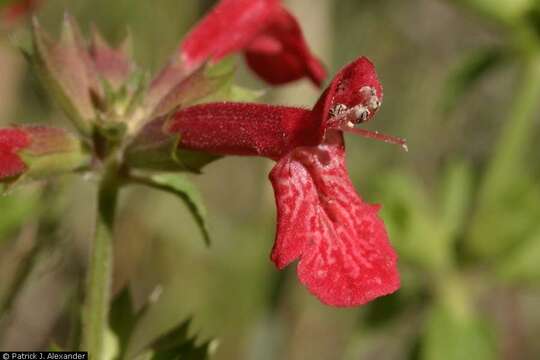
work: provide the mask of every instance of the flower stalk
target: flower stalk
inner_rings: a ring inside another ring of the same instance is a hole
[[[117,175],[119,167],[114,159],[107,166],[99,187],[97,197],[97,211],[95,235],[89,263],[83,331],[83,346],[95,359],[102,359],[104,354],[105,335],[108,328],[108,318],[112,280],[112,263],[113,259],[112,248],[112,243],[115,213],[120,182]]]

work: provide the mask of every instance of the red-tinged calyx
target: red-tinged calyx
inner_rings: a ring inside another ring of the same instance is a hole
[[[137,120],[145,114],[141,109],[142,98],[146,89],[145,77],[142,72],[138,72],[134,62],[129,55],[130,40],[128,36],[119,47],[111,47],[93,27],[92,40],[88,46],[73,18],[66,13],[61,35],[59,40],[52,39],[47,32],[43,30],[38,22],[34,19],[33,28],[34,51],[31,59],[49,93],[84,136],[93,137],[95,130],[111,133],[121,133],[125,131],[126,124]]]
[[[89,136],[92,130],[92,124],[96,118],[95,97],[102,97],[102,91],[97,72],[87,51],[84,40],[74,19],[66,14],[61,35],[59,41],[54,41],[41,27],[35,18],[33,25],[33,36],[34,54],[32,59],[44,84],[53,98],[64,111],[69,119],[73,121],[80,132]]]
[[[111,85],[114,90],[117,90],[128,81],[135,68],[135,65],[128,55],[129,51],[130,41],[129,37],[117,48],[111,47],[103,38],[97,29],[93,26],[92,31],[92,40],[89,49],[89,53],[93,63],[99,75]]]
[[[400,283],[397,268],[397,256],[389,242],[383,221],[378,216],[379,206],[367,204],[356,193],[348,175],[345,164],[345,152],[341,133],[333,130],[328,132],[324,143],[314,147],[297,148],[279,161],[270,173],[270,179],[274,188],[276,199],[278,222],[275,242],[271,258],[279,269],[300,258],[297,271],[301,282],[324,303],[335,306],[354,306],[364,304],[378,297],[392,293],[398,289]]]
[[[247,64],[264,80],[273,85],[278,85],[297,80],[306,76],[319,87],[326,75],[325,70],[321,63],[309,50],[297,20],[281,5],[279,0],[222,0],[188,35],[181,46],[182,58],[186,68],[194,68],[207,60],[216,61],[235,52],[243,51],[246,57]]]
[[[26,165],[17,153],[20,150],[25,148],[30,144],[30,140],[28,136],[24,131],[14,128],[12,129],[0,129],[0,182],[4,179],[12,178],[24,172],[27,167]]]
[[[76,149],[80,146],[80,142],[66,130],[59,128],[55,128],[44,126],[39,126],[36,125],[32,126],[26,126],[18,128],[25,132],[29,140],[29,145],[24,149],[25,154],[35,156],[42,156],[50,154],[72,151]]]
[[[0,129],[0,175],[0,180],[9,181],[23,176],[27,178],[37,179],[52,175],[68,172],[82,167],[88,164],[91,157],[79,139],[62,129],[40,126],[21,126],[13,128]]]

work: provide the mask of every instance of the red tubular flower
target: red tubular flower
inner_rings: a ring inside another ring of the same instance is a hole
[[[188,68],[198,66],[206,60],[216,61],[234,52],[244,51],[248,65],[263,79],[268,83],[276,85],[300,79],[305,76],[309,77],[315,85],[320,86],[326,75],[324,68],[320,62],[310,51],[306,43],[297,20],[281,5],[279,0],[222,0],[190,33],[181,45],[182,56]]]
[[[0,129],[0,181],[3,179],[14,177],[22,173],[26,170],[26,166],[22,159],[17,155],[17,151],[27,147],[30,143],[28,136],[24,131],[16,128],[11,129]]]
[[[151,82],[146,101],[148,107],[153,107],[158,103],[197,68],[207,61],[217,61],[236,52],[242,51],[250,68],[265,81],[273,85],[278,85],[308,77],[315,85],[320,86],[327,75],[323,65],[309,50],[297,20],[281,5],[280,0],[221,0],[207,16],[203,18],[187,36],[182,43],[179,50],[179,56],[175,56],[157,75]]]
[[[388,240],[383,221],[377,215],[380,206],[367,204],[356,193],[345,168],[345,150],[341,131],[349,131],[365,136],[404,145],[403,140],[354,128],[354,125],[371,119],[378,110],[382,99],[382,89],[371,62],[365,58],[360,58],[340,71],[312,110],[255,104],[219,103],[198,105],[181,110],[174,114],[167,131],[180,134],[180,146],[187,149],[203,151],[218,155],[252,155],[268,157],[278,162],[269,174],[276,196],[278,223],[275,243],[271,258],[279,269],[299,258],[298,274],[302,283],[323,302],[335,306],[356,306],[393,292],[399,288],[399,275],[397,271],[397,257]]]

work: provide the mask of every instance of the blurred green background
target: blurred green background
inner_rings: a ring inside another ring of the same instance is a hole
[[[207,249],[188,211],[176,198],[144,188],[131,188],[122,192],[115,242],[115,291],[128,284],[139,307],[150,296],[156,300],[140,322],[130,342],[127,358],[132,358],[139,348],[188,317],[193,317],[189,332],[214,340],[214,359],[540,359],[540,186],[538,106],[540,99],[540,2],[533,0],[290,0],[284,2],[300,20],[309,43],[327,65],[331,76],[353,58],[364,54],[374,61],[384,88],[385,102],[375,121],[366,127],[408,138],[410,151],[405,153],[390,145],[347,136],[349,172],[359,193],[370,202],[381,203],[392,242],[399,252],[403,287],[397,293],[356,309],[335,309],[321,304],[297,282],[294,265],[279,273],[268,259],[274,237],[275,209],[272,190],[267,177],[272,162],[253,158],[226,158],[208,166],[202,175],[192,177],[204,196],[213,245]],[[43,349],[54,343],[65,348],[78,336],[75,330],[95,209],[95,182],[68,175],[51,183],[30,185],[0,199],[0,349],[20,350]],[[38,15],[47,30],[58,31],[64,11],[72,13],[86,32],[94,22],[111,41],[120,41],[128,29],[133,33],[135,56],[141,66],[157,70],[177,46],[182,36],[214,2],[207,0],[47,0]],[[27,30],[22,28],[0,35],[0,122],[46,122],[70,126],[50,101],[12,43],[24,41]],[[306,81],[280,88],[270,88],[255,79],[239,57],[238,84],[266,91],[261,101],[310,107],[321,93]]]

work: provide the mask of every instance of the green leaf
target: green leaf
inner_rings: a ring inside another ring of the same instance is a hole
[[[447,268],[452,261],[452,254],[449,245],[448,233],[441,225],[441,220],[437,212],[437,207],[429,203],[429,197],[420,181],[414,177],[401,173],[395,173],[379,179],[377,186],[380,186],[382,208],[381,215],[387,225],[392,242],[401,258],[410,263],[432,271]]]
[[[497,344],[486,323],[468,315],[465,315],[445,305],[439,304],[432,308],[428,317],[421,349],[421,359],[426,360],[461,360],[465,359],[486,360],[494,360],[498,358],[497,351]]]
[[[191,319],[188,319],[175,327],[154,341],[150,346],[153,351],[153,355],[152,360],[207,360],[210,356],[211,341],[205,342],[200,345],[196,345],[197,341],[195,337],[189,337],[188,332],[191,321]]]
[[[19,228],[22,224],[26,222],[31,215],[36,214],[38,208],[39,192],[28,191],[13,193],[8,196],[0,196],[0,245],[7,240],[9,234]]]
[[[472,169],[464,162],[451,164],[446,171],[443,179],[441,199],[441,208],[442,224],[447,230],[450,238],[454,238],[457,233],[463,226],[465,221],[471,204],[472,194]]]
[[[129,286],[126,286],[114,299],[111,305],[111,310],[109,318],[109,322],[111,329],[117,337],[118,345],[118,359],[124,359],[125,357],[129,342],[134,331],[141,317],[145,314],[149,304],[145,304],[142,309],[137,311],[133,303]]]
[[[505,280],[513,282],[527,282],[535,285],[540,279],[540,228],[534,234],[526,239],[523,243],[519,245],[502,261],[498,265],[499,269],[498,274]]]
[[[61,352],[65,351],[64,349],[57,344],[55,343],[53,343],[49,345],[47,351],[52,352]]]
[[[145,177],[131,177],[134,183],[145,185],[159,190],[171,193],[179,197],[184,203],[192,215],[200,230],[206,244],[210,245],[210,239],[206,224],[206,209],[203,203],[202,196],[194,185],[184,176],[177,174],[159,174],[147,178]]]
[[[8,5],[13,2],[15,2],[15,0],[0,0],[0,8],[4,6]]]
[[[384,296],[366,305],[365,310],[366,311],[365,316],[362,320],[362,323],[376,329],[387,326],[389,327],[396,324],[413,309],[419,312],[421,312],[427,302],[427,298],[426,294],[418,289],[410,289],[414,287],[408,285],[409,288],[401,290],[389,296]]]
[[[215,102],[220,101],[243,102],[251,102],[255,101],[265,94],[265,90],[257,90],[251,89],[236,85],[232,85],[229,87],[224,87],[219,91],[209,96],[202,99],[202,102]]]
[[[512,91],[513,103],[508,112],[508,117],[503,123],[492,157],[485,169],[475,205],[476,210],[470,221],[470,240],[467,244],[475,255],[493,259],[497,255],[503,255],[515,244],[530,235],[530,231],[536,228],[540,214],[540,190],[537,179],[531,172],[537,143],[534,136],[540,95],[540,59],[532,57],[522,65],[517,89]]]
[[[512,249],[525,239],[531,236],[531,232],[537,228],[540,211],[540,187],[533,182],[532,178],[522,173],[518,177],[511,173],[506,175],[506,181],[513,185],[489,199],[481,197],[477,204],[476,211],[472,217],[470,231],[466,245],[474,255],[494,260],[499,257],[498,261],[504,259]]]
[[[515,25],[516,22],[520,21],[527,12],[536,4],[536,0],[454,0],[452,1],[466,6],[474,11],[490,20],[494,20],[509,25]]]
[[[107,328],[107,330],[105,336],[104,349],[103,353],[104,353],[103,359],[106,360],[113,360],[118,359],[119,353],[119,346],[118,339],[114,333],[110,328]]]
[[[504,49],[493,48],[478,50],[466,56],[451,72],[446,82],[445,88],[443,89],[441,103],[442,110],[446,113],[451,112],[459,106],[460,102],[464,96],[473,86],[477,84],[482,77],[499,65],[505,60],[505,56]]]

